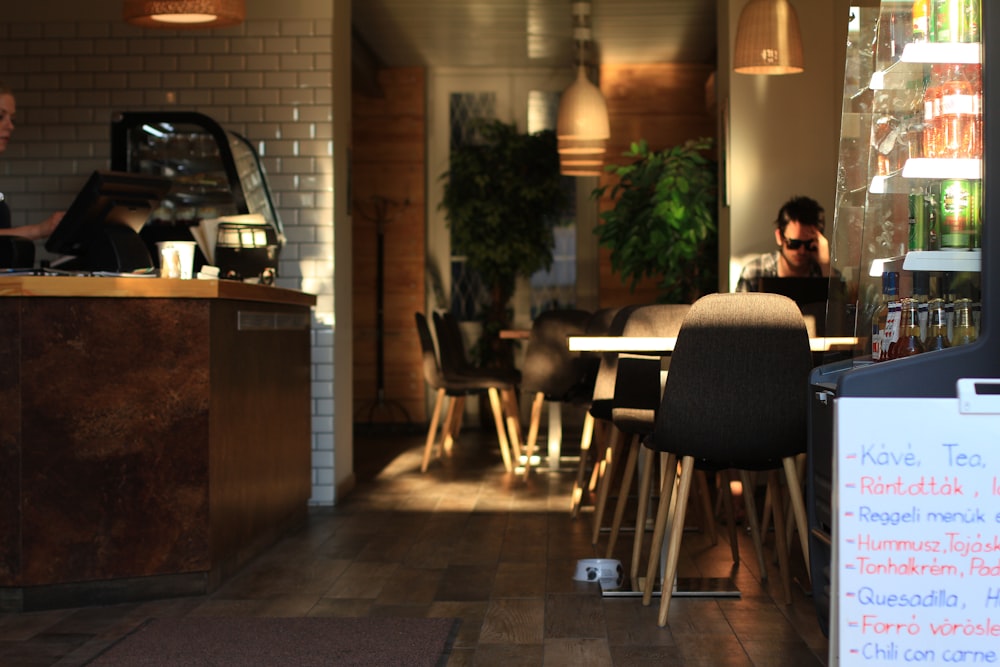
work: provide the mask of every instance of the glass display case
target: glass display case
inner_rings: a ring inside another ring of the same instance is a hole
[[[962,297],[980,303],[982,168],[982,112],[981,51],[979,42],[932,42],[920,30],[914,31],[913,1],[853,7],[848,44],[836,202],[831,243],[835,288],[830,291],[827,331],[832,335],[855,336],[860,340],[855,353],[862,358],[872,351],[873,318],[882,301],[882,272],[898,273],[898,297],[925,301],[939,297],[950,303]]]
[[[195,239],[199,227],[206,233],[195,259],[195,271],[209,261],[202,249],[207,241],[213,253],[217,240],[221,251],[212,259],[228,277],[255,278],[265,274],[271,278],[276,274],[280,250],[284,242],[283,227],[272,197],[263,166],[253,145],[243,136],[225,129],[212,118],[196,112],[125,112],[115,116],[111,128],[111,165],[113,170],[157,175],[169,178],[173,186],[140,233],[156,259],[156,242]],[[244,226],[249,233],[239,233]]]
[[[1000,376],[1000,355],[990,343],[990,315],[1000,308],[989,277],[1000,262],[1000,237],[989,227],[998,170],[986,168],[995,152],[990,140],[997,127],[989,96],[999,89],[996,74],[988,66],[998,55],[981,36],[995,31],[999,14],[973,0],[922,2],[885,0],[852,6],[847,48],[836,203],[830,241],[833,273],[827,311],[827,335],[858,337],[858,346],[843,358],[830,357],[811,374],[808,505],[813,596],[822,627],[828,631],[830,619],[831,530],[835,503],[833,472],[835,403],[841,397],[955,397],[958,378]],[[929,348],[927,312],[939,305],[948,335],[957,343],[954,309],[970,312],[974,334],[968,343],[905,356],[900,353],[900,316],[893,313],[892,304],[912,305],[917,315],[922,347]],[[895,293],[885,294],[882,286],[893,287]],[[920,416],[892,415],[903,420]]]

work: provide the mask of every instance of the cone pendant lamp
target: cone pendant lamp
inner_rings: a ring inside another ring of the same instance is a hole
[[[123,0],[123,17],[126,22],[143,27],[175,29],[184,28],[214,28],[237,25],[246,19],[245,0]]]
[[[606,100],[598,87],[588,79],[586,67],[586,48],[592,38],[589,24],[591,10],[589,2],[573,2],[572,6],[574,25],[573,35],[578,49],[577,74],[576,79],[561,95],[556,128],[561,174],[569,176],[600,176],[603,171],[603,163],[606,144],[610,136],[610,125]]]
[[[749,0],[739,17],[734,49],[734,71],[742,74],[776,75],[800,73],[804,70],[802,42],[797,13],[787,0]]]

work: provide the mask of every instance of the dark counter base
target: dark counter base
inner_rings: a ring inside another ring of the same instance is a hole
[[[198,594],[209,592],[306,518],[311,487],[309,306],[222,299],[23,297],[0,299],[0,467],[0,608],[24,610]]]

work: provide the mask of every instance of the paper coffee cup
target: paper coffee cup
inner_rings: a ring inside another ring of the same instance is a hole
[[[166,278],[193,279],[194,254],[196,245],[195,241],[165,241],[156,243],[160,253],[160,276]]]

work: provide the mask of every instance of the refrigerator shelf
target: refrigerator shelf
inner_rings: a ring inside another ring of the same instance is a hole
[[[982,48],[980,43],[935,43],[924,42],[907,44],[899,60],[882,70],[872,73],[869,86],[873,90],[903,90],[922,85],[925,64],[977,64],[982,62]]]
[[[982,160],[978,158],[909,158],[904,165],[902,173],[903,178],[912,179],[954,179],[979,180],[982,176]]]
[[[981,250],[977,248],[969,250],[960,249],[956,250],[914,251],[907,253],[903,261],[903,269],[913,271],[941,271],[964,272],[980,272],[982,255]]]

